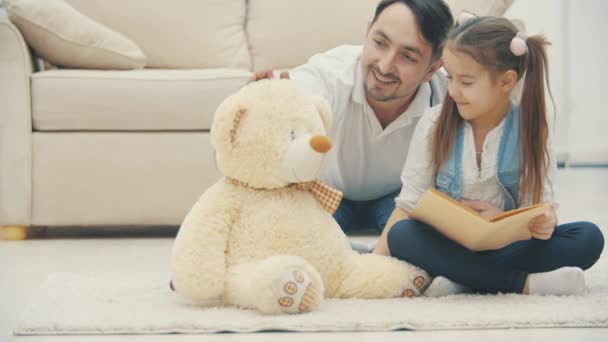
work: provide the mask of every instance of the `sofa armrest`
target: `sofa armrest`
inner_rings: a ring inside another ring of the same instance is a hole
[[[0,226],[8,224],[15,224],[29,226],[31,222],[31,138],[32,133],[31,114],[31,107],[30,76],[33,71],[32,56],[20,32],[9,20],[4,9],[0,7],[0,137]]]

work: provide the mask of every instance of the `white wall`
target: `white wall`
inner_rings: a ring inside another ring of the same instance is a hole
[[[606,36],[608,32],[608,22],[603,18],[608,12],[608,0],[517,0],[506,14],[507,17],[523,19],[526,24],[528,34],[543,33],[553,43],[548,52],[550,68],[551,86],[557,107],[555,143],[562,160],[567,156],[571,164],[608,164],[608,139],[603,139],[608,133],[608,107],[600,103],[601,97],[608,98],[605,85],[608,81],[608,76],[605,65],[608,61],[608,46]]]
[[[566,4],[566,12],[570,14],[570,29],[568,33],[569,49],[568,53],[569,59],[568,78],[571,82],[569,87],[570,95],[568,99],[570,111],[569,120],[569,137],[572,162],[594,162],[608,164],[608,131],[608,101],[600,101],[608,98],[607,86],[608,82],[607,64],[608,60],[608,48],[606,36],[608,32],[608,22],[606,16],[608,9],[608,1],[602,0],[568,0]]]

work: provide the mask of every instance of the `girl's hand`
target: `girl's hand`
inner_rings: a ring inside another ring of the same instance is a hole
[[[461,203],[466,206],[476,211],[483,217],[488,219],[500,214],[504,211],[488,203],[480,201],[468,200],[462,200]]]
[[[530,220],[528,224],[528,228],[532,237],[537,239],[546,240],[550,239],[554,231],[557,221],[556,213],[554,208],[550,207],[545,213],[535,217]]]

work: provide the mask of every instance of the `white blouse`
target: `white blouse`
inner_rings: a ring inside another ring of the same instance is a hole
[[[503,193],[497,179],[497,159],[498,149],[503,130],[505,119],[488,133],[483,145],[480,167],[477,165],[474,139],[472,127],[469,123],[465,121],[462,168],[462,199],[477,200],[502,208],[504,203]],[[426,112],[420,120],[416,128],[409,150],[408,155],[401,177],[403,186],[400,194],[396,199],[396,206],[410,212],[427,189],[433,186],[432,176],[433,172],[431,153],[431,146],[434,129],[441,110],[441,105],[437,105]],[[550,165],[544,183],[544,189],[541,201],[551,203],[557,209],[557,205],[554,201],[554,180],[557,167],[555,160],[555,155],[549,138]],[[524,207],[532,204],[528,195],[523,197],[520,190],[520,206]]]

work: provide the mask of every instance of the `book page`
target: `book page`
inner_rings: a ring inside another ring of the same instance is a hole
[[[498,215],[491,218],[489,222],[494,222],[499,221],[503,219],[529,210],[543,206],[545,206],[545,203],[540,203],[538,204],[526,207],[516,209],[504,212]]]
[[[544,213],[549,208],[550,204],[546,203],[540,204],[524,208],[524,210],[513,210],[517,213],[504,216],[491,224],[493,228],[493,235],[484,237],[480,242],[480,247],[490,249],[496,249],[501,248],[513,242],[523,240],[531,239],[532,237],[528,229],[528,224],[531,219]]]

